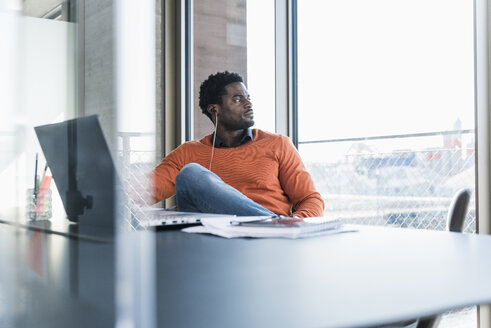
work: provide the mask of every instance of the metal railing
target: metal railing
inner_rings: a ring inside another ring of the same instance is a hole
[[[318,155],[313,159],[303,159],[312,176],[317,188],[324,198],[326,206],[326,215],[340,217],[355,223],[441,230],[445,229],[446,217],[450,203],[455,192],[464,187],[475,191],[475,164],[473,130],[457,130],[440,132],[417,134],[304,142],[300,144],[300,153],[308,158],[308,147]],[[472,196],[464,228],[469,232],[475,232],[475,203]],[[338,156],[330,156],[332,148],[338,147],[343,142],[345,152]],[[401,145],[401,139],[413,139],[404,141],[405,150],[386,150],[388,140],[394,149]],[[425,146],[409,147],[418,144],[425,144],[424,138],[432,139]],[[379,147],[381,142],[385,143],[384,147]]]
[[[320,142],[304,142],[300,144],[300,152],[303,157],[308,151],[307,147],[312,147],[316,154],[321,155],[314,159],[305,156],[304,161],[313,178],[317,188],[325,200],[327,216],[339,217],[354,223],[441,230],[445,229],[447,211],[455,191],[465,187],[475,191],[475,164],[473,130],[458,130],[429,133],[379,137],[327,140]],[[122,140],[119,158],[123,168],[123,175],[136,184],[135,189],[142,189],[148,182],[148,174],[155,165],[155,153],[131,147],[130,139],[148,137],[142,134],[125,134],[120,136]],[[464,228],[468,232],[475,232],[475,202],[472,196]],[[332,147],[344,144],[345,151],[339,156],[333,156]],[[404,150],[386,150],[387,146],[381,147],[379,143],[386,143],[388,140],[394,148],[405,146]],[[417,141],[421,144],[422,139],[425,146],[409,147]],[[406,142],[402,145],[403,138]]]
[[[129,202],[126,209],[127,219],[126,217],[127,228],[131,230],[140,229],[144,227],[139,221],[145,218],[146,214],[140,208],[141,204],[145,203],[145,200],[151,198],[150,191],[152,183],[150,175],[156,163],[156,153],[154,149],[149,149],[156,135],[149,133],[121,132],[117,134],[119,138],[118,143],[117,161],[120,173],[123,180],[128,197]]]

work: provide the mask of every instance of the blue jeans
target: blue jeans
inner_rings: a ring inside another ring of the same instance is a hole
[[[200,165],[195,163],[191,163],[184,166],[176,178],[175,186],[177,206],[179,211],[237,215],[238,216],[277,216],[273,213],[250,199],[234,188],[227,184],[217,175]]]

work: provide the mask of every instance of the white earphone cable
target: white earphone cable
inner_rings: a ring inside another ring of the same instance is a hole
[[[216,136],[216,132],[217,128],[218,120],[216,112],[215,113],[215,122],[214,131],[212,147],[211,157],[209,167],[209,171],[211,171],[213,158],[214,156],[214,152]]]

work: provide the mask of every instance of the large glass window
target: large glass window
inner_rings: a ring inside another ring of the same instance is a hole
[[[298,3],[298,39],[299,149],[310,168],[326,201],[328,212],[372,223],[443,229],[444,213],[454,192],[463,187],[474,189],[474,102],[473,63],[473,4],[467,1],[370,1],[329,1],[323,2],[304,0]],[[472,204],[467,229],[474,230],[474,212]],[[367,216],[367,207],[372,210]]]
[[[199,86],[211,74],[227,70],[236,72],[242,75],[250,93],[255,112],[255,127],[274,132],[275,126],[275,86],[274,57],[275,53],[274,32],[274,1],[248,0],[195,0],[193,4],[194,43],[193,48],[194,62],[193,71],[194,75],[192,96],[194,100],[193,109],[194,127],[194,139],[199,139],[213,131],[212,123],[201,111],[198,105]]]

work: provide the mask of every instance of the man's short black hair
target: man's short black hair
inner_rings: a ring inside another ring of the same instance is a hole
[[[209,75],[207,79],[202,83],[200,87],[199,98],[199,106],[202,110],[202,112],[212,119],[212,115],[208,111],[207,109],[210,104],[222,104],[222,96],[226,94],[225,86],[231,83],[238,82],[243,82],[243,78],[239,74],[231,72],[226,71],[222,72],[218,72],[215,74]]]

